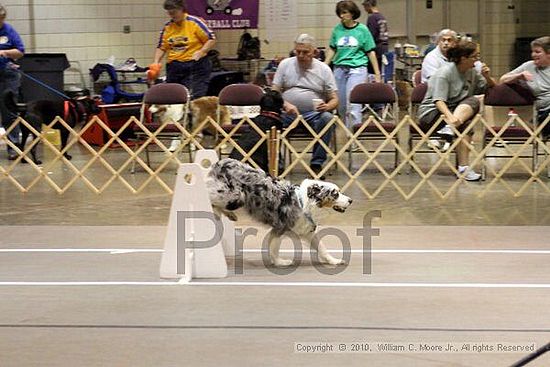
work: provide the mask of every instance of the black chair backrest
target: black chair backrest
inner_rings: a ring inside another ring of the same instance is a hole
[[[535,100],[535,98],[529,89],[517,83],[512,83],[508,84],[501,84],[489,89],[485,94],[484,103],[489,106],[529,106],[533,104]]]
[[[418,104],[422,102],[427,92],[427,84],[425,83],[420,83],[415,86],[411,94],[411,103],[414,104]]]
[[[144,96],[143,103],[151,105],[154,104],[186,104],[189,98],[189,94],[187,88],[181,84],[175,83],[160,83],[162,84],[157,84],[148,89]]]
[[[263,89],[257,85],[251,84],[232,84],[223,88],[218,96],[220,105],[237,106],[249,106],[260,105],[260,101],[264,94]]]
[[[396,99],[395,92],[389,84],[377,83],[362,83],[355,86],[352,90],[350,94],[350,103],[362,104],[389,103],[395,103]]]

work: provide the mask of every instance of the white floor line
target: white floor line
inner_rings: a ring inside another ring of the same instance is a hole
[[[22,249],[15,248],[11,249],[0,249],[0,253],[107,253],[114,254],[137,253],[161,253],[165,250],[161,249],[122,249],[124,248],[116,249],[91,249],[69,248],[48,248]]]
[[[545,255],[550,254],[550,250],[530,250],[508,249],[499,250],[453,249],[373,249],[371,253],[419,254],[532,254]],[[138,253],[162,253],[164,249],[126,249],[122,248],[118,249],[78,249],[64,248],[24,249],[15,248],[11,249],[0,249],[0,253],[104,253],[115,254]],[[261,253],[263,249],[243,249],[242,253]],[[291,253],[296,252],[292,249],[281,249],[280,253]],[[363,253],[363,249],[351,249],[350,253]],[[343,249],[330,249],[329,252],[334,253],[341,253]],[[311,249],[301,249],[301,253],[310,253]]]
[[[0,287],[9,286],[175,286],[183,284],[176,281],[164,281],[149,282],[115,281],[71,281],[67,282],[55,281],[48,281],[40,282],[30,281],[28,282],[23,281],[19,282],[0,282]]]
[[[550,254],[550,250],[473,250],[467,249],[463,250],[459,249],[452,249],[448,250],[442,249],[386,249],[382,250],[372,249],[371,253],[385,253],[422,254],[426,253],[441,254],[485,254],[483,253],[492,254]],[[243,253],[260,253],[265,251],[259,249],[244,249]],[[294,249],[281,249],[280,253],[293,253]],[[363,253],[363,249],[351,249],[349,253]],[[343,249],[329,249],[328,252],[335,253],[341,253]],[[311,250],[303,248],[302,253],[309,253]]]
[[[520,283],[515,284],[513,283],[428,283],[391,283],[387,282],[383,283],[344,282],[229,282],[219,282],[197,281],[192,281],[188,285],[215,286],[274,286],[297,287],[343,287],[366,288],[550,288],[550,284],[538,283],[532,283],[528,284]]]
[[[85,286],[146,286],[150,287],[183,286],[187,285],[194,286],[258,287],[330,287],[334,288],[338,287],[347,288],[476,288],[509,289],[546,289],[550,288],[550,284],[538,283],[449,283],[392,283],[388,282],[380,283],[352,282],[261,282],[203,281],[193,281],[189,283],[184,283],[175,281],[157,282],[137,282],[109,281],[101,282],[97,281],[83,282],[0,282],[0,287],[25,286],[37,287],[46,286],[64,287]]]

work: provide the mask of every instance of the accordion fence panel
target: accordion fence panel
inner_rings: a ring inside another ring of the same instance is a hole
[[[7,134],[0,137],[1,142],[13,148],[19,155],[15,161],[0,160],[0,186],[11,185],[22,193],[36,189],[39,183],[44,183],[61,195],[79,182],[99,195],[118,182],[131,193],[138,194],[156,185],[171,195],[175,170],[178,165],[189,161],[189,155],[181,153],[207,148],[203,145],[202,132],[206,128],[217,133],[213,148],[223,155],[234,149],[243,155],[243,160],[258,168],[253,156],[263,144],[270,144],[270,173],[276,177],[293,179],[296,175],[317,178],[332,171],[339,172],[334,178],[344,191],[357,188],[369,199],[376,198],[386,191],[393,190],[406,200],[416,195],[424,195],[426,188],[442,200],[450,197],[465,180],[459,173],[452,158],[453,152],[466,135],[473,131],[486,133],[485,144],[467,144],[472,167],[485,166],[487,177],[476,192],[483,197],[499,184],[503,185],[512,196],[522,196],[531,185],[541,186],[545,193],[550,193],[547,174],[550,164],[550,147],[540,133],[550,121],[550,117],[535,127],[516,116],[509,119],[498,131],[480,114],[461,132],[455,131],[456,138],[445,153],[434,147],[428,163],[422,161],[416,153],[425,147],[437,124],[425,133],[408,114],[396,122],[395,128],[388,132],[374,116],[368,116],[360,128],[352,133],[336,115],[321,131],[316,132],[299,115],[288,128],[276,133],[262,130],[246,116],[227,131],[209,117],[190,129],[178,123],[173,123],[181,133],[181,144],[172,152],[160,136],[168,121],[152,132],[134,116],[115,132],[98,117],[91,118],[80,130],[72,129],[60,116],[46,126],[51,127],[57,124],[70,131],[70,138],[66,147],[61,151],[46,138],[46,129],[39,131],[20,117],[7,130],[8,134],[17,123],[26,126],[37,138],[27,144],[23,151],[7,139]],[[327,152],[327,160],[321,172],[315,173],[309,166],[310,153],[315,143],[319,143]],[[93,124],[98,124],[109,139],[102,147],[93,147],[81,137]],[[508,145],[503,135],[509,126],[523,127],[528,136],[522,144]],[[244,128],[253,129],[259,137],[258,141],[248,152],[238,145],[238,138]],[[290,139],[293,130],[301,124],[311,135],[311,140],[304,142],[305,146],[299,147]],[[384,138],[376,143],[357,139],[368,126],[375,127]],[[500,150],[509,157],[499,166],[487,163],[484,157],[493,150]],[[120,136],[127,128],[140,129],[145,137],[137,141],[125,141]],[[31,150],[37,148],[41,142],[43,154],[49,156],[41,167],[32,161]],[[159,153],[150,167],[142,157],[147,146],[154,146]],[[320,138],[330,131],[334,132],[341,143],[335,150]],[[387,149],[395,150],[398,158],[397,164],[387,164]],[[279,150],[287,150],[291,158],[286,166],[281,165]],[[81,154],[69,161],[63,154],[80,146]],[[411,131],[420,136],[409,149],[409,138]],[[355,166],[349,166],[349,151],[361,159],[354,158]],[[527,162],[523,155],[533,152],[534,162]],[[133,166],[138,167],[135,174],[130,174]],[[446,175],[440,174],[445,169]]]

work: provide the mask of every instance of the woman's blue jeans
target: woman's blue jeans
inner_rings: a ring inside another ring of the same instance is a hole
[[[338,90],[339,104],[338,110],[339,114],[344,120],[349,130],[353,126],[362,122],[362,115],[361,111],[362,107],[360,104],[353,104],[349,103],[349,97],[352,90],[358,84],[367,82],[368,75],[367,66],[352,68],[344,66],[335,66],[334,73]]]

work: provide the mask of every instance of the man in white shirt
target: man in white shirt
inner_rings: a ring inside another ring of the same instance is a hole
[[[443,29],[438,35],[437,47],[426,55],[422,63],[421,76],[421,82],[426,83],[431,76],[441,67],[450,63],[447,58],[447,53],[448,49],[455,45],[458,41],[457,34],[455,31],[448,29]]]
[[[338,107],[337,86],[331,69],[324,63],[315,58],[316,50],[314,38],[307,34],[301,34],[296,38],[294,49],[296,56],[285,59],[280,63],[273,80],[272,89],[281,92],[285,101],[283,119],[283,126],[288,126],[299,114],[318,133],[333,119],[332,111]],[[327,155],[325,149],[317,142],[313,148],[310,166],[315,173],[320,172]],[[333,131],[332,127],[322,136],[322,140],[328,145]],[[314,99],[319,101],[314,105]]]

